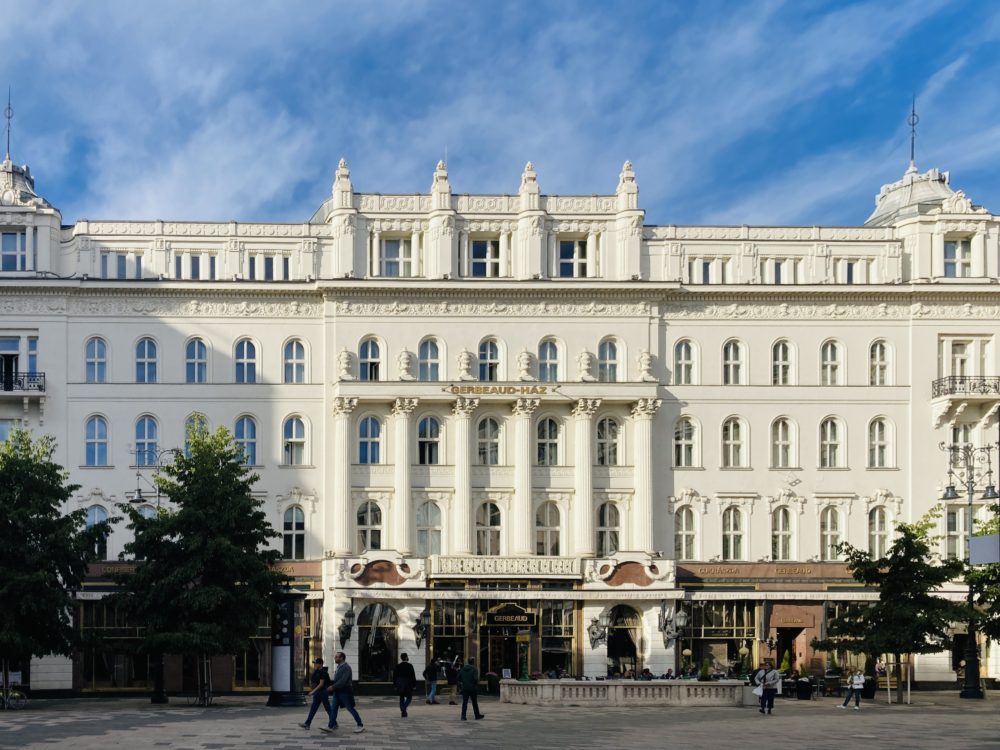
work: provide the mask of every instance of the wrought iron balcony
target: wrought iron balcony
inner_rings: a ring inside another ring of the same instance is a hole
[[[932,397],[951,396],[980,396],[989,397],[993,396],[1000,397],[1000,376],[952,376],[935,380],[932,385]]]
[[[43,393],[45,390],[45,374],[36,372],[23,372],[5,371],[0,374],[0,392],[36,392]]]

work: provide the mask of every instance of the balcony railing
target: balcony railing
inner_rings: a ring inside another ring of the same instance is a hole
[[[7,371],[0,374],[0,392],[45,392],[45,374],[34,372],[19,372]]]
[[[935,380],[932,385],[932,397],[949,396],[953,395],[964,396],[1000,396],[1000,376],[952,376]]]

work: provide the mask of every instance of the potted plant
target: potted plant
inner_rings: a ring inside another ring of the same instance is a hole
[[[790,672],[791,668],[791,658],[790,651],[786,649],[783,656],[782,660],[780,664],[779,671],[783,676],[787,676]]]
[[[698,681],[712,681],[712,666],[709,658],[705,657],[702,662],[698,677]]]

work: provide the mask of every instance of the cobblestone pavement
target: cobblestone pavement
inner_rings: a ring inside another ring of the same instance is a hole
[[[341,714],[340,729],[331,736],[318,731],[320,714],[308,732],[296,725],[305,719],[306,708],[268,708],[256,697],[221,698],[211,709],[179,705],[153,706],[140,699],[35,700],[23,711],[0,712],[0,748],[75,748],[147,750],[224,750],[242,748],[297,750],[328,747],[375,750],[486,748],[677,748],[753,748],[757,747],[822,748],[929,748],[936,750],[1000,747],[1000,697],[980,702],[960,701],[955,694],[915,693],[912,706],[865,705],[860,712],[838,709],[839,701],[831,698],[814,701],[780,700],[773,716],[761,716],[754,708],[544,708],[503,704],[484,697],[481,708],[487,715],[483,721],[460,721],[458,706],[412,704],[409,719],[401,720],[393,698],[360,697],[358,709],[366,725],[366,733],[355,735],[349,715]]]

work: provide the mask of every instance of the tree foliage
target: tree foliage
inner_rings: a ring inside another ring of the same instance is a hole
[[[0,446],[0,656],[5,661],[49,654],[71,654],[77,641],[72,619],[74,611],[74,592],[80,588],[89,563],[96,558],[97,543],[110,531],[106,521],[86,529],[86,509],[68,512],[65,506],[79,486],[67,483],[68,473],[53,460],[54,441],[46,435],[34,441],[27,430],[15,428]]]

